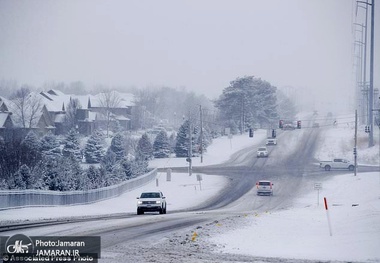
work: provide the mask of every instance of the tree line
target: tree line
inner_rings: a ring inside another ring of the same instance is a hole
[[[148,172],[148,159],[143,155],[144,150],[139,147],[140,142],[127,135],[117,134],[113,137],[110,146],[105,150],[104,133],[97,131],[89,137],[83,149],[80,148],[79,134],[75,130],[71,130],[62,141],[55,135],[50,132],[40,138],[31,130],[22,141],[12,141],[6,142],[0,136],[0,189],[38,189],[60,191],[83,190],[94,189],[116,184]],[[131,154],[133,149],[131,148],[128,154],[126,145],[130,146],[136,144],[135,155]],[[84,160],[90,166],[86,169],[82,164]]]
[[[105,133],[97,130],[86,139],[81,137],[73,128],[63,139],[49,132],[40,138],[31,130],[22,141],[6,141],[0,136],[0,189],[16,189],[20,190],[35,189],[59,191],[88,190],[117,184],[148,172],[148,162],[154,158],[166,158],[173,154],[177,157],[187,157],[190,141],[188,136],[191,132],[193,154],[199,154],[201,142],[203,151],[206,151],[212,139],[206,127],[201,139],[198,125],[191,130],[188,119],[181,125],[177,137],[175,132],[169,136],[166,130],[162,130],[154,137],[153,144],[150,137],[146,132],[139,138],[129,132],[122,132],[114,134],[107,148]],[[86,141],[81,149],[81,141]],[[89,166],[84,166],[83,163]]]
[[[229,128],[233,134],[245,132],[249,128],[259,126],[265,128],[271,128],[277,121],[279,117],[290,119],[294,118],[296,109],[293,101],[280,92],[267,81],[251,76],[244,76],[231,81],[229,86],[225,88],[217,100],[211,101],[203,96],[198,96],[191,92],[164,87],[159,88],[133,89],[129,89],[136,97],[136,112],[132,120],[134,130],[143,130],[163,123],[171,125],[175,128],[176,132],[170,135],[164,130],[160,132],[153,138],[147,132],[137,139],[131,131],[125,132],[116,131],[108,147],[105,141],[109,137],[105,136],[104,132],[96,131],[88,138],[80,138],[75,129],[71,129],[63,139],[49,133],[40,138],[31,131],[22,141],[5,142],[0,136],[0,189],[43,189],[60,191],[93,189],[119,183],[144,173],[148,171],[148,162],[153,158],[165,158],[171,155],[178,157],[188,157],[191,142],[193,155],[197,155],[207,150],[213,138],[220,136],[225,128]],[[67,114],[67,121],[70,128],[75,127],[75,109],[81,106],[73,99],[66,108]],[[10,96],[14,100],[23,96],[27,87],[23,87]],[[50,84],[49,88],[56,88],[66,92],[71,91],[64,85]],[[85,92],[82,84],[78,82],[68,87],[77,87],[76,91]],[[85,169],[82,164],[84,160],[89,165]],[[0,84],[0,91],[5,90]]]

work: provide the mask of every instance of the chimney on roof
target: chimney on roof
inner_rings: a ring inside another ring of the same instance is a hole
[[[65,106],[63,101],[62,107],[62,111],[65,112]]]
[[[91,107],[91,101],[89,96],[88,100],[88,104],[87,108],[90,109]]]

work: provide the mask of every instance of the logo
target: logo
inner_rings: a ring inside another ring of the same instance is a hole
[[[19,234],[9,237],[5,244],[6,252],[10,254],[20,254],[33,253],[34,248],[33,245],[33,241],[27,236],[22,234]]]

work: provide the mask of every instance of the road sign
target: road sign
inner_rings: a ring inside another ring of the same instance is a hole
[[[314,183],[314,190],[317,190],[318,192],[317,199],[317,203],[319,207],[319,192],[321,188],[322,190],[322,183]]]

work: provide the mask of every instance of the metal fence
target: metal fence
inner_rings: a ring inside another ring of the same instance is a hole
[[[126,192],[130,191],[150,182],[156,178],[157,174],[157,168],[144,175],[126,181],[117,185],[83,191],[70,191],[62,192],[43,190],[0,190],[0,210],[26,207],[41,206],[52,206],[69,205],[88,204],[111,198],[116,197]]]

